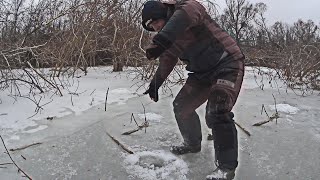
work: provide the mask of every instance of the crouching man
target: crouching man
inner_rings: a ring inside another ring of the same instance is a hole
[[[173,108],[178,126],[184,141],[180,146],[171,146],[171,152],[178,155],[189,153],[196,153],[201,151],[201,146],[202,136],[199,117],[195,110],[201,105],[207,101],[205,118],[208,127],[211,128],[214,139],[215,159],[217,167],[212,174],[207,176],[207,180],[226,180],[233,179],[235,175],[235,171],[238,165],[238,150],[237,131],[233,119],[234,115],[231,111],[237,99],[242,83],[244,72],[244,61],[245,57],[234,39],[219,26],[208,14],[203,6],[195,0],[181,0],[161,2],[152,0],[145,3],[142,12],[142,25],[146,30],[159,32],[153,37],[152,42],[146,50],[146,56],[150,61],[159,58],[160,64],[145,94],[149,94],[150,98],[157,103],[158,99],[158,90],[173,69],[179,58],[187,64],[186,69],[191,72],[185,84],[176,97],[173,103]]]

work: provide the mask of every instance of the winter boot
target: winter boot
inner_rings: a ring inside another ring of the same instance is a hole
[[[173,154],[180,155],[188,153],[196,153],[201,151],[201,144],[199,145],[192,146],[185,143],[182,144],[177,146],[171,146],[170,150]]]
[[[223,169],[217,168],[213,171],[213,173],[207,176],[206,179],[209,180],[232,180],[235,176],[235,169],[231,170],[227,169]]]

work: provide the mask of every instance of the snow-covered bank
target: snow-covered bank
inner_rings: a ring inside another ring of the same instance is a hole
[[[0,92],[0,97],[1,101],[0,106],[0,126],[3,130],[11,133],[20,132],[30,133],[45,129],[43,124],[40,128],[36,121],[46,119],[50,120],[63,117],[72,114],[79,115],[83,112],[97,105],[105,103],[106,95],[108,91],[108,104],[116,103],[119,104],[125,103],[128,99],[136,96],[134,89],[127,86],[127,85],[131,80],[128,76],[128,70],[124,73],[112,73],[112,67],[101,67],[99,68],[90,68],[88,75],[73,79],[67,79],[64,81],[68,81],[69,87],[61,88],[63,96],[55,95],[50,92],[34,95],[37,102],[41,99],[39,104],[44,109],[40,109],[38,113],[34,112],[37,106],[30,100],[22,97],[15,99],[9,96],[9,90]],[[28,91],[27,86],[26,89],[19,89],[22,91]]]
[[[111,73],[111,68],[95,68],[89,70],[88,75],[76,79],[74,85],[65,92],[63,97],[54,96],[52,103],[45,105],[40,114],[28,119],[34,112],[35,106],[27,100],[21,99],[15,102],[1,91],[0,118],[1,133],[10,149],[35,142],[43,142],[43,144],[15,152],[12,155],[19,165],[35,179],[162,179],[204,179],[214,168],[212,148],[212,141],[207,141],[206,137],[209,132],[204,120],[205,104],[197,110],[201,119],[203,135],[202,151],[196,154],[181,156],[174,156],[169,151],[169,145],[178,143],[181,139],[174,117],[171,104],[174,98],[160,92],[160,100],[156,103],[152,102],[147,96],[137,96],[145,89],[141,88],[137,93],[135,87],[131,87],[134,83],[128,76],[128,71],[120,73]],[[320,100],[317,94],[306,97],[300,97],[289,91],[279,82],[270,85],[268,78],[261,79],[251,68],[247,68],[243,87],[234,110],[235,114],[235,120],[253,134],[250,138],[239,129],[239,144],[240,164],[236,174],[236,179],[240,180],[249,179],[317,179],[320,175],[320,160],[316,158],[320,152],[320,113]],[[260,111],[263,104],[270,116],[275,112],[274,97],[277,101],[277,110],[280,116],[278,123],[272,122],[260,127],[252,127],[254,123],[267,120],[267,116]],[[137,128],[134,122],[130,122],[132,112],[140,125],[146,119],[151,123],[147,129],[125,137],[121,133]],[[20,176],[12,165],[4,169],[0,168],[0,179],[19,179]],[[127,154],[106,135],[107,131],[130,149],[134,151],[134,155]],[[10,161],[5,153],[0,156],[0,164]],[[107,111],[104,111],[104,101],[109,86]],[[181,84],[172,89],[174,96],[179,91]],[[51,95],[44,95],[43,102],[51,101]],[[256,82],[265,82],[263,91]],[[55,117],[51,120],[47,120],[47,116]],[[73,91],[79,95],[68,94]],[[24,156],[28,160],[23,160],[20,155]],[[141,104],[145,105],[145,113]],[[5,151],[1,146],[0,151]]]
[[[39,105],[44,109],[40,109],[38,113],[35,112],[36,106],[33,102],[28,99],[22,97],[15,99],[9,96],[9,90],[0,92],[0,97],[1,101],[0,106],[0,126],[1,128],[11,132],[34,132],[37,130],[44,130],[44,125],[40,129],[35,121],[45,119],[60,118],[72,114],[79,115],[83,112],[95,106],[105,102],[106,94],[108,92],[108,104],[115,103],[121,104],[126,102],[129,98],[136,97],[136,86],[130,87],[135,83],[131,81],[129,73],[133,69],[129,68],[120,73],[112,73],[112,67],[100,67],[98,68],[90,68],[88,74],[88,75],[70,80],[64,80],[68,81],[69,87],[61,88],[63,96],[54,95],[50,92],[35,95],[35,100],[37,101],[41,100]],[[243,86],[244,89],[251,89],[260,88],[262,83],[265,88],[272,88],[280,86],[273,81],[269,82],[269,79],[259,77],[254,69],[249,67],[246,71],[246,77]],[[262,67],[263,72],[267,73],[272,71]],[[28,90],[26,86],[25,89],[19,89],[23,92],[27,92]],[[283,83],[280,88],[284,86]]]

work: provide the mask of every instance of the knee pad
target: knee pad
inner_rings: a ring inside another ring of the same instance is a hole
[[[208,127],[212,129],[215,125],[219,124],[223,124],[234,123],[233,119],[234,115],[232,112],[220,113],[222,114],[213,113],[207,112],[206,115],[206,123]]]
[[[211,92],[206,109],[207,109],[207,112],[214,112],[220,114],[224,113],[229,112],[231,111],[234,104],[233,96],[232,95],[228,90],[220,88],[216,88]]]

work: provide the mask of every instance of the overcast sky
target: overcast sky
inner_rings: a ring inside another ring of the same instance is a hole
[[[272,24],[277,21],[280,21],[285,22],[291,24],[299,19],[306,20],[310,19],[314,21],[317,25],[320,25],[320,0],[246,0],[252,3],[255,3],[262,2],[266,4],[268,9],[267,10],[265,14],[265,16],[268,22],[268,24]],[[215,0],[216,3],[223,9],[226,7],[225,2],[225,0]]]

